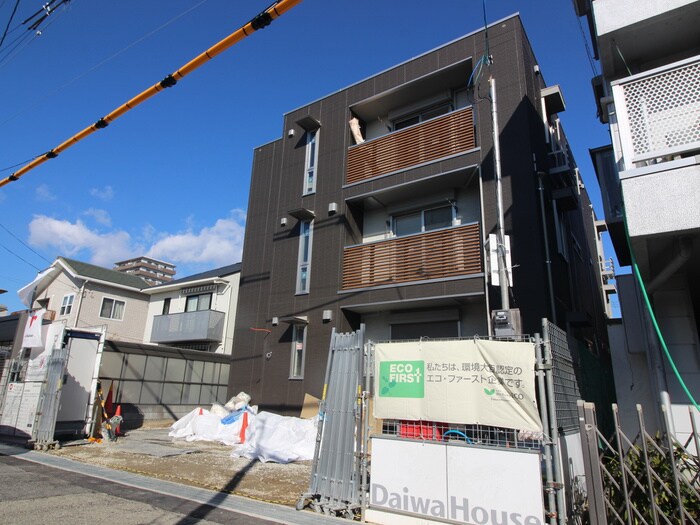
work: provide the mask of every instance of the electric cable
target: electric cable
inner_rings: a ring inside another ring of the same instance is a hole
[[[209,0],[201,0],[200,2],[190,7],[181,13],[170,19],[155,29],[140,37],[123,48],[104,59],[77,76],[37,100],[31,105],[22,109],[0,122],[0,126],[4,125],[17,117],[38,106],[46,100],[55,95],[87,75],[96,70],[138,44],[170,25],[179,19],[208,1]],[[0,65],[2,65],[2,58],[0,58]],[[21,165],[30,161],[27,161],[17,165]]]
[[[0,172],[7,171],[8,171],[15,168],[16,167],[21,166],[29,162],[35,158],[37,157],[35,156],[31,158],[21,162],[5,168],[0,169]]]
[[[237,30],[185,64],[176,71],[140,93],[81,131],[75,134],[62,143],[38,157],[15,172],[0,181],[0,187],[4,186],[19,179],[23,175],[47,161],[55,158],[61,153],[93,133],[108,126],[113,121],[165,89],[175,86],[177,82],[223,52],[253,33],[268,26],[274,20],[302,1],[300,0],[278,0]]]
[[[1,223],[0,222],[0,227],[2,228],[9,234],[28,249],[46,262],[50,264],[51,264],[51,261],[50,261],[43,256],[37,252],[23,241],[5,226]]]
[[[599,74],[595,65],[595,61],[592,53],[581,22],[581,18],[576,15],[576,8],[575,6],[576,0],[571,0],[574,7],[574,15],[577,20],[578,27],[581,34],[589,64],[591,68],[594,78],[600,75]]]
[[[0,246],[13,255],[25,263],[32,267],[38,271],[40,271],[40,269],[31,263],[14,252],[1,243],[0,242]]]
[[[0,47],[1,47],[6,37],[11,24],[13,20],[20,2],[20,0],[16,0],[16,2],[2,36],[0,39]]]

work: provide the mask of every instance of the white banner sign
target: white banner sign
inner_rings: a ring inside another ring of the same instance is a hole
[[[482,447],[457,446],[435,443],[372,438],[372,470],[370,492],[370,507],[367,512],[368,521],[382,524],[396,523],[396,514],[390,515],[374,514],[372,509],[419,516],[441,522],[464,523],[487,525],[543,525],[544,521],[540,459],[539,454],[527,451],[489,449]]]
[[[385,343],[375,345],[375,393],[374,414],[376,418],[422,420],[460,424],[478,424],[510,428],[540,433],[542,428],[535,397],[535,351],[533,343],[476,340],[430,341]]]
[[[24,334],[22,343],[22,347],[27,348],[32,348],[43,347],[42,331],[43,317],[46,311],[45,309],[30,311],[25,327]]]

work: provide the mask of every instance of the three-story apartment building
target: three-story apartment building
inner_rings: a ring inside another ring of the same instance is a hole
[[[253,164],[229,391],[248,391],[259,405],[281,412],[296,413],[306,393],[321,397],[331,330],[350,331],[365,325],[367,337],[373,341],[540,332],[542,317],[558,323],[586,352],[603,357],[607,355],[603,294],[594,214],[557,114],[566,108],[559,87],[546,84],[517,14],[490,25],[488,33],[477,31],[285,114],[282,137],[255,150]],[[503,217],[508,262],[506,295],[512,323],[504,333],[492,319],[493,311],[503,308],[496,252],[499,212]],[[493,113],[497,113],[498,154],[494,148]],[[501,192],[497,192],[496,164],[501,170]],[[496,84],[497,104],[489,89]]]

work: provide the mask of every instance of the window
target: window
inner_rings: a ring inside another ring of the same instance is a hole
[[[397,236],[403,236],[452,226],[455,215],[455,207],[451,204],[415,211],[393,216],[393,233]]]
[[[306,332],[306,325],[300,324],[295,324],[293,327],[292,350],[291,354],[290,375],[290,379],[302,379],[304,370],[304,361],[306,341],[305,342]]]
[[[309,290],[309,278],[311,254],[312,232],[312,222],[309,220],[302,220],[300,222],[298,266],[296,291],[299,293],[307,293]]]
[[[59,315],[68,315],[71,313],[74,300],[74,294],[68,294],[63,297],[62,303],[60,309]]]
[[[99,317],[104,318],[118,320],[122,320],[124,312],[125,302],[114,299],[108,298],[103,298],[101,307]]]
[[[403,117],[394,121],[394,132],[402,129],[436,117],[450,112],[452,108],[450,104],[442,104],[428,109],[423,110],[418,113]]]
[[[170,311],[171,298],[165,298],[163,304],[162,315],[168,315]]]
[[[186,298],[186,304],[185,311],[189,312],[205,310],[209,310],[211,306],[212,293],[208,293],[207,294],[191,295]]]
[[[316,169],[318,157],[318,149],[317,145],[318,141],[318,129],[312,130],[306,132],[306,151],[305,170],[304,187],[303,194],[305,195],[315,192],[316,176]]]

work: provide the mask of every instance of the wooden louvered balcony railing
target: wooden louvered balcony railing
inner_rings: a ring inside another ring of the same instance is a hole
[[[355,183],[470,150],[476,147],[472,107],[467,107],[410,127],[352,147],[348,151],[346,185]]]
[[[482,273],[479,227],[479,223],[465,225],[397,238],[348,247],[344,249],[342,290],[346,290],[391,285],[428,280],[450,278]]]

